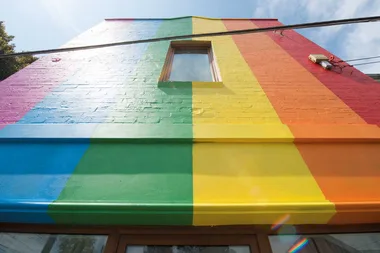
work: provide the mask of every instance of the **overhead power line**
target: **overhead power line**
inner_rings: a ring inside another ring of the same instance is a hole
[[[342,69],[347,67],[351,67],[363,65],[367,65],[380,63],[380,61],[375,61],[360,63],[348,65],[343,65],[345,66],[339,65],[340,63],[349,62],[360,61],[374,59],[380,58],[380,56],[373,56],[371,57],[365,57],[353,59],[346,60],[332,61],[333,65]]]
[[[302,29],[319,27],[334,26],[340,25],[380,21],[380,16],[376,16],[372,17],[369,17],[346,19],[326,21],[319,22],[305,23],[290,25],[276,26],[263,28],[249,29],[237,30],[221,32],[214,32],[197,34],[193,34],[174,36],[163,37],[146,39],[141,40],[127,41],[111,43],[65,48],[42,50],[21,52],[17,53],[7,54],[0,55],[0,59],[9,57],[13,57],[27,55],[49,54],[65,52],[72,51],[85,50],[109,47],[135,44],[155,42],[172,40],[185,39],[205,37],[209,37],[222,36],[255,33],[259,33],[271,31],[287,30],[292,29]]]
[[[359,58],[355,59],[343,60],[337,61],[337,63],[344,62],[348,62],[359,61],[373,59],[380,58],[380,56],[375,56],[371,57]]]
[[[380,63],[380,61],[371,61],[373,62],[369,62],[357,64],[351,65],[353,66],[366,65]]]

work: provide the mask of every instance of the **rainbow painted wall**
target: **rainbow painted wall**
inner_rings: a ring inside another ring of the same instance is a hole
[[[330,55],[327,51],[293,31],[286,31],[284,36],[274,32],[269,33],[203,38],[212,42],[223,83],[218,86],[208,83],[182,82],[174,87],[161,87],[157,84],[170,42],[151,43],[48,55],[0,83],[0,222],[35,223],[170,225],[270,224],[284,215],[290,214],[289,224],[343,224],[380,222],[380,85],[356,69],[339,73],[324,70],[307,59],[308,55],[320,53]],[[279,25],[277,20],[210,19],[198,17],[185,17],[173,19],[108,19],[64,45],[73,46],[157,37],[263,27]]]

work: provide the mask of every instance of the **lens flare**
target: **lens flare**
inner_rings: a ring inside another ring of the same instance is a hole
[[[287,214],[283,216],[281,216],[278,220],[277,219],[271,227],[272,230],[276,230],[289,220],[290,216],[291,215]]]
[[[288,251],[288,253],[295,253],[302,249],[304,247],[305,247],[308,242],[308,239],[307,238],[303,238],[303,239],[292,246]]]

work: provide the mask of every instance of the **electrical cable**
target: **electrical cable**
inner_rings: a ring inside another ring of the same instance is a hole
[[[346,60],[341,60],[334,63],[348,62],[357,61],[366,60],[380,58],[380,56],[374,56],[372,57],[361,58]]]
[[[340,69],[340,72],[336,72],[341,74],[345,68],[350,68],[363,65],[367,65],[380,63],[380,61],[367,62],[355,64],[353,65],[342,65],[338,64],[343,62],[344,61],[331,62],[330,60],[330,63],[334,66],[332,67],[336,67]],[[378,56],[374,57],[369,57],[365,58],[355,59],[356,60],[370,59],[379,58]],[[351,72],[351,76],[352,74],[354,72]],[[350,61],[354,61],[352,60],[347,60]]]
[[[380,63],[380,61],[372,61],[374,62],[370,62],[355,64],[350,66],[355,66],[364,65],[373,64]]]
[[[380,21],[380,16],[374,16],[372,17],[367,17],[347,19],[325,21],[319,22],[305,23],[290,25],[286,25],[270,27],[262,28],[251,29],[237,30],[222,32],[214,32],[198,34],[190,34],[186,35],[172,36],[139,40],[118,42],[112,43],[83,46],[67,48],[51,49],[46,50],[28,51],[16,53],[8,54],[4,54],[0,55],[0,59],[19,56],[28,55],[48,54],[73,51],[84,50],[117,46],[143,43],[164,41],[173,40],[194,38],[207,37],[223,36],[240,34],[257,33],[280,30],[301,29],[319,27],[334,26],[339,25],[359,23],[370,22],[375,22]]]

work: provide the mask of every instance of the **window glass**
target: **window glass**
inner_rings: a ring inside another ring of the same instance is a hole
[[[210,64],[209,57],[207,49],[195,50],[190,49],[188,50],[180,49],[182,50],[176,49],[174,52],[174,56],[171,70],[169,80],[172,81],[213,81]]]
[[[128,246],[125,253],[250,253],[249,246]]]
[[[316,253],[320,252],[329,253],[357,253],[380,252],[380,233],[361,233],[359,234],[337,234],[315,235],[299,236],[301,235],[286,235],[270,236],[269,238],[273,253],[278,253],[291,252],[291,249],[301,241],[306,239],[306,242],[295,252],[308,253]]]
[[[309,238],[306,238],[299,235],[282,235],[278,236],[270,236],[269,238],[273,253],[291,253],[295,252],[300,253],[319,253],[316,249],[312,243],[310,243]]]
[[[97,235],[59,235],[15,233],[0,233],[0,253],[21,253],[25,252],[32,253],[73,253],[71,252],[80,253],[102,253],[105,247],[107,239],[107,236]]]

